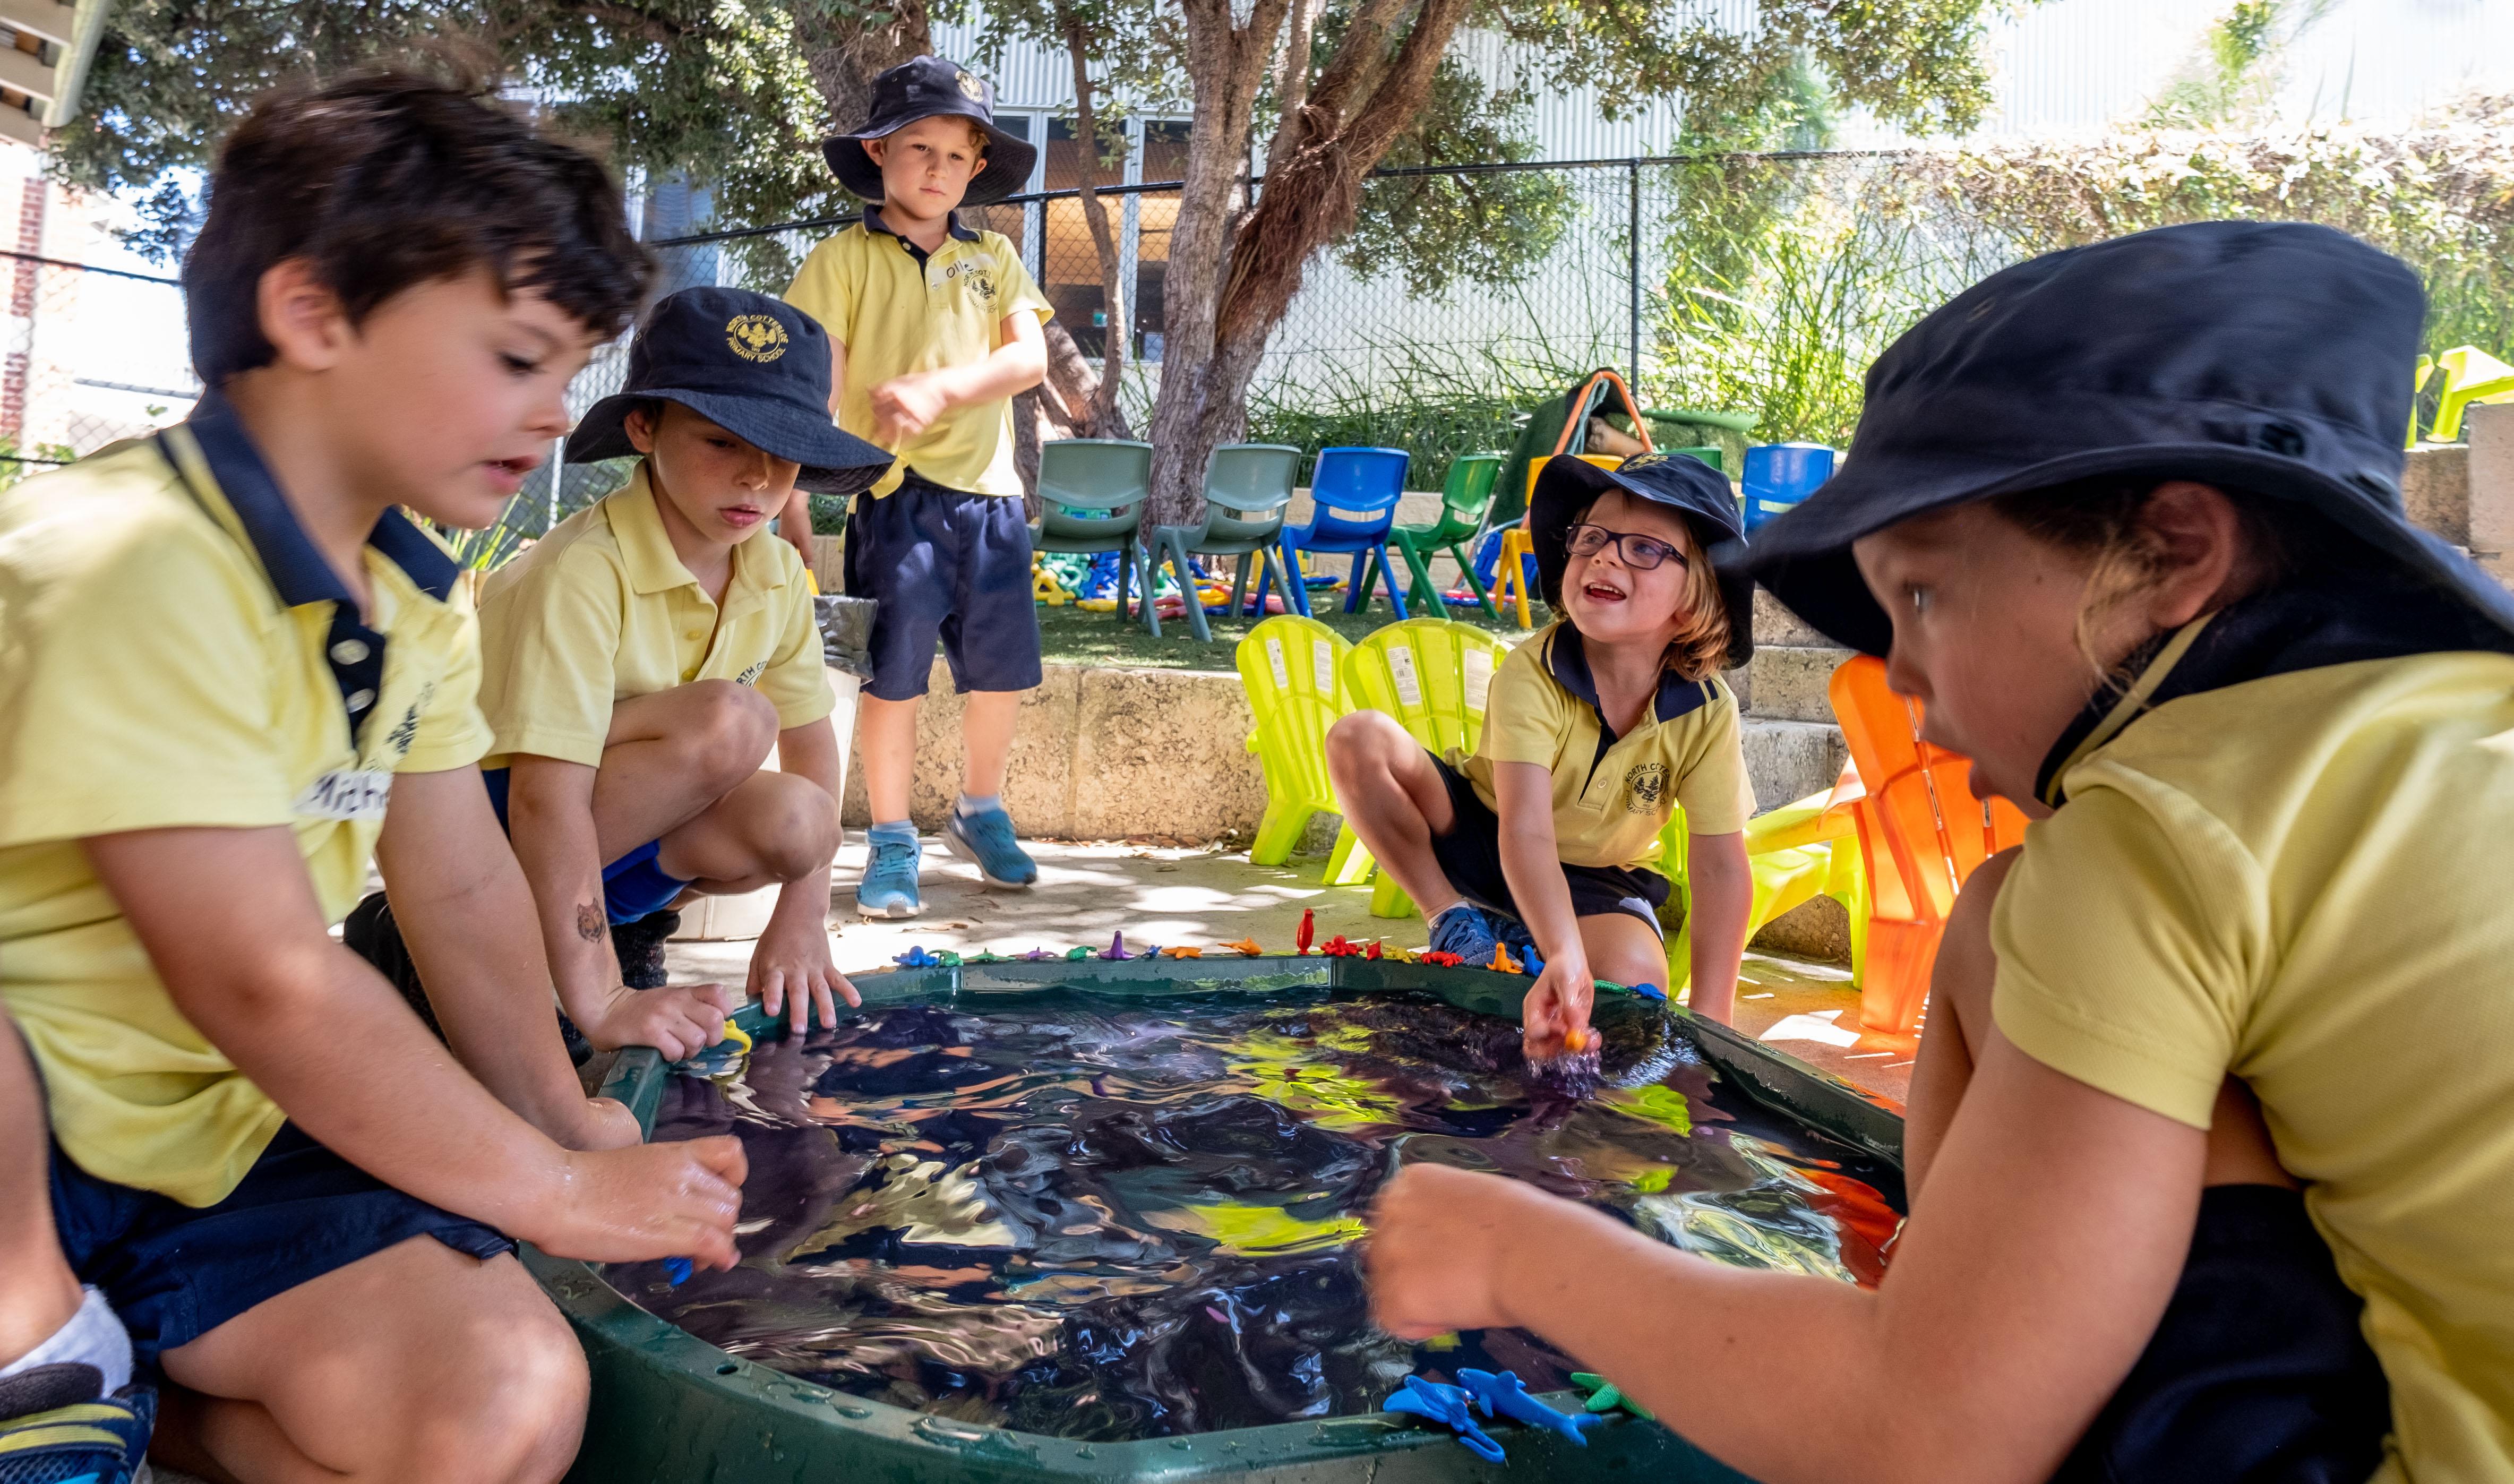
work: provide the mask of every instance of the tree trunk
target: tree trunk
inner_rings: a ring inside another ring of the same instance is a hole
[[[1057,8],[1068,48],[1075,93],[1078,200],[1094,244],[1104,296],[1104,362],[1084,419],[1096,436],[1114,436],[1098,430],[1124,422],[1115,408],[1130,341],[1124,298],[1119,248],[1097,189],[1099,143],[1093,100],[1094,88],[1087,69],[1088,36],[1080,20],[1062,3]]]
[[[801,4],[794,7],[794,35],[835,129],[851,132],[870,116],[872,81],[883,71],[933,50],[926,0],[890,0],[883,10],[873,11],[848,4]]]

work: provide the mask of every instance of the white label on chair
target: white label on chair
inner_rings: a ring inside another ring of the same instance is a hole
[[[1321,696],[1332,697],[1336,690],[1336,664],[1332,646],[1324,641],[1314,641],[1314,672],[1317,686]]]
[[[1463,684],[1465,706],[1470,712],[1480,713],[1485,710],[1493,670],[1493,657],[1489,651],[1480,648],[1468,648],[1463,656]]]
[[[1410,648],[1402,646],[1392,646],[1385,653],[1394,685],[1400,704],[1410,707],[1418,707],[1423,703],[1422,691],[1415,664],[1414,655]]]
[[[1289,692],[1289,678],[1286,661],[1279,638],[1269,635],[1264,642],[1277,689],[1280,692]]]

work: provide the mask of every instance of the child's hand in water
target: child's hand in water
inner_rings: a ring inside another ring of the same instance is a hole
[[[740,1259],[732,1231],[741,1210],[740,1187],[747,1175],[747,1159],[738,1140],[720,1137],[590,1152],[565,1152],[554,1175],[552,1197],[498,1224],[553,1256],[590,1262],[640,1262],[686,1256],[700,1268],[732,1268]]]
[[[1523,1000],[1522,1016],[1524,1055],[1531,1061],[1551,1061],[1574,1049],[1568,1039],[1575,1034],[1587,1041],[1595,1035],[1589,1028],[1595,986],[1585,960],[1575,957],[1549,961]]]
[[[1405,1167],[1382,1190],[1373,1209],[1364,1259],[1373,1319],[1383,1329],[1401,1340],[1418,1341],[1452,1331],[1517,1325],[1509,1301],[1522,1274],[1513,1252],[1543,1252],[1538,1232],[1569,1206],[1520,1181],[1419,1162]]]
[[[668,1061],[677,1061],[709,1048],[723,1039],[724,1023],[740,1003],[731,989],[716,983],[671,985],[645,991],[620,986],[593,1014],[575,1017],[580,1029],[597,1049],[608,1051],[630,1045],[654,1046]]]

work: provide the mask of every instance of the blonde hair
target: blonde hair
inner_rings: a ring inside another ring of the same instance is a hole
[[[1710,560],[1689,522],[1678,514],[1674,519],[1682,535],[1682,547],[1686,585],[1675,616],[1677,632],[1667,648],[1665,666],[1686,681],[1703,680],[1723,669],[1731,638],[1729,618]],[[1586,521],[1598,502],[1594,501],[1574,515],[1574,524]],[[1627,496],[1628,501],[1638,505],[1645,502]]]

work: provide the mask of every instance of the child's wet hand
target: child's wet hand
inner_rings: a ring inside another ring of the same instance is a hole
[[[1401,1340],[1418,1341],[1448,1332],[1515,1324],[1506,1303],[1514,1280],[1508,1253],[1526,1233],[1542,1223],[1556,1202],[1533,1187],[1508,1178],[1429,1164],[1405,1166],[1382,1190],[1373,1209],[1364,1259],[1374,1322]]]
[[[618,1101],[607,1098],[583,1099],[574,1127],[558,1138],[565,1147],[581,1150],[598,1150],[632,1146],[643,1141],[643,1133],[633,1112]]]
[[[685,1256],[701,1268],[730,1268],[740,1261],[732,1230],[741,1213],[741,1188],[748,1163],[737,1139],[720,1137],[565,1155],[565,1195],[513,1233],[554,1256],[589,1262],[636,1262]]]
[[[1552,1060],[1570,1051],[1569,1038],[1574,1032],[1585,1038],[1595,1035],[1589,1024],[1595,991],[1594,982],[1585,963],[1574,960],[1549,961],[1525,997],[1522,1010],[1523,1051],[1530,1061]]]
[[[579,1027],[598,1050],[615,1050],[625,1046],[641,1045],[656,1048],[667,1061],[678,1061],[716,1044],[724,1038],[724,1023],[741,1003],[733,990],[719,983],[672,985],[650,990],[620,989],[597,1017],[579,1020]]]
[[[761,939],[750,962],[748,989],[771,1018],[785,1018],[797,1036],[809,1030],[816,1008],[821,1025],[834,1027],[837,1023],[836,1001],[841,999],[852,1008],[862,1003],[854,986],[834,968],[826,933],[816,930],[784,935],[774,927]]]
[[[925,431],[949,407],[943,390],[928,377],[914,373],[884,381],[871,390],[870,401],[880,441],[891,448]]]

